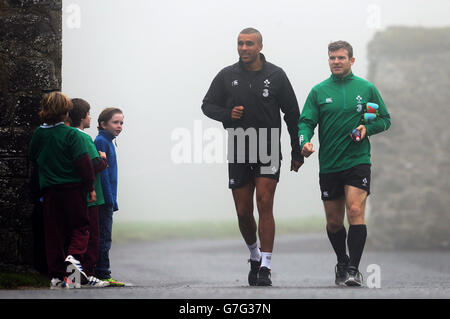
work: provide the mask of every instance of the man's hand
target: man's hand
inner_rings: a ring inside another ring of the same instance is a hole
[[[361,134],[360,139],[361,141],[365,138],[366,134],[366,127],[363,125],[361,125],[357,127],[356,130],[359,130]],[[351,136],[352,136],[351,132],[350,135]]]
[[[315,152],[313,149],[313,144],[309,142],[305,144],[304,145],[302,149],[301,154],[305,157],[309,157],[311,154]]]
[[[97,200],[96,195],[96,193],[94,189],[92,192],[89,192],[89,199],[88,203],[92,203],[96,201]]]
[[[291,161],[291,169],[289,170],[293,171],[298,172],[298,169],[304,164],[301,162],[299,162],[293,159]]]
[[[235,106],[232,110],[231,116],[233,120],[236,120],[241,119],[244,113],[244,107],[242,106]]]
[[[101,158],[105,159],[106,160],[107,156],[106,158],[106,153],[102,152],[103,151],[98,151],[99,154]]]

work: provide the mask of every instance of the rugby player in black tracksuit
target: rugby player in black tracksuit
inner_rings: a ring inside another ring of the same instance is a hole
[[[203,101],[202,109],[205,115],[212,119],[222,122],[224,128],[228,130],[230,142],[228,152],[229,187],[232,191],[237,212],[240,231],[250,251],[250,270],[248,280],[250,285],[270,286],[272,284],[270,263],[273,248],[275,228],[273,214],[273,200],[280,172],[281,150],[280,145],[281,121],[280,110],[283,111],[291,141],[291,170],[297,172],[303,162],[299,143],[297,123],[300,113],[296,97],[288,78],[282,69],[266,61],[264,55],[260,53],[262,49],[262,36],[256,29],[248,28],[239,33],[238,44],[239,62],[222,69],[214,79]],[[259,219],[258,228],[253,215],[253,197],[255,190]],[[246,140],[245,147],[238,143],[240,138]],[[260,241],[260,250],[257,245],[257,228]]]

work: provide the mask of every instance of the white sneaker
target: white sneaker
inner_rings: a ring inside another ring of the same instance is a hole
[[[64,278],[65,287],[63,288],[70,289],[74,288],[78,289],[82,287],[81,286],[80,282],[77,282],[76,278],[70,279],[66,276]]]
[[[58,278],[53,278],[50,283],[50,288],[51,290],[58,289],[63,289],[80,288],[80,286],[79,284],[77,285],[72,282],[65,276],[63,280],[61,280]]]
[[[74,273],[73,268],[75,268],[75,272],[79,273],[80,277],[80,283],[74,283],[80,285],[78,284],[84,285],[88,283],[88,278],[85,273],[82,267],[80,262],[71,255],[68,255],[66,259],[65,258],[65,263],[67,266],[67,273],[70,280]],[[77,275],[76,273],[75,276]]]
[[[88,283],[83,285],[82,284],[82,288],[102,288],[107,287],[111,284],[109,282],[105,281],[103,281],[93,276],[89,276],[91,277],[88,277]]]
[[[65,282],[61,280],[58,278],[53,278],[50,283],[50,289],[61,289],[65,288]]]

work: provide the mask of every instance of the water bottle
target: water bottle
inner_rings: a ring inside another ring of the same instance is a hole
[[[358,142],[361,140],[361,132],[359,130],[355,129],[353,129],[351,136],[353,140],[353,141]]]

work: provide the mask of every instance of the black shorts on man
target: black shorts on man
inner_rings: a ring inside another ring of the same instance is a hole
[[[255,178],[260,177],[264,177],[274,179],[278,182],[279,181],[281,161],[278,161],[278,166],[274,165],[270,162],[266,164],[260,162],[254,163],[228,163],[229,181],[229,189],[234,189],[242,187],[246,185]]]
[[[321,197],[323,201],[330,200],[334,200],[339,198],[345,194],[344,186],[347,185],[356,187],[362,189],[366,191],[368,196],[370,192],[371,164],[360,164],[346,170],[338,172],[319,174],[320,185],[321,193]]]

